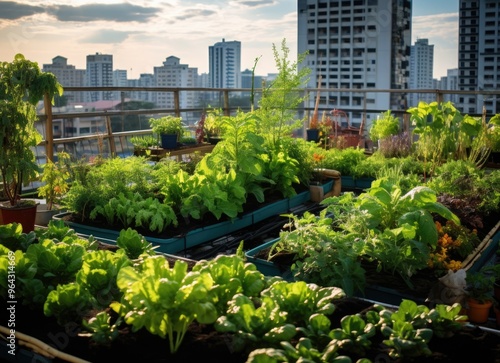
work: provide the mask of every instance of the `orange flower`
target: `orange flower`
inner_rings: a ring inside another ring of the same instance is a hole
[[[324,159],[324,155],[315,153],[313,155],[313,159],[314,161],[319,163],[320,162]]]

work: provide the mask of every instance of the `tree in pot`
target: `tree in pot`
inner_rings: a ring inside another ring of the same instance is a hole
[[[33,229],[34,225],[36,206],[35,201],[21,200],[21,190],[23,185],[36,178],[39,170],[33,150],[41,141],[42,137],[35,127],[35,121],[37,120],[36,105],[44,96],[53,101],[55,94],[62,95],[63,89],[53,74],[41,71],[37,63],[29,61],[21,54],[17,54],[12,62],[1,62],[0,68],[0,170],[3,186],[3,195],[6,201],[1,204],[1,223],[6,224],[13,222],[22,222],[25,233]],[[9,213],[15,210],[21,209],[21,216],[26,217],[25,207],[32,209],[32,216],[26,220],[26,224]]]
[[[161,137],[161,145],[163,149],[173,149],[177,148],[177,143],[179,138],[183,133],[184,129],[183,128],[182,118],[171,115],[168,115],[163,117],[157,118],[151,118],[149,122],[153,132],[157,135]]]

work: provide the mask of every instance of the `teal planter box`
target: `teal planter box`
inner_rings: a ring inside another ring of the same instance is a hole
[[[221,237],[250,226],[272,216],[288,213],[291,205],[296,206],[304,203],[309,200],[309,192],[303,192],[294,197],[281,200],[263,207],[255,211],[248,213],[229,221],[225,221],[197,229],[189,232],[185,235],[166,239],[144,236],[147,241],[159,246],[156,250],[160,252],[174,254],[182,251]],[[88,236],[91,235],[98,239],[105,239],[109,241],[116,241],[119,235],[119,231],[95,227],[68,221],[64,221],[67,225],[75,230],[75,232]],[[55,215],[54,219],[62,219],[71,213],[68,212]]]
[[[294,279],[290,267],[281,266],[271,261],[262,258],[256,257],[260,252],[269,248],[279,240],[279,238],[266,242],[261,245],[246,252],[245,255],[247,261],[254,264],[260,272],[266,276],[279,276],[288,281],[293,281]]]
[[[343,176],[342,174],[341,179],[342,185],[342,189],[347,188],[354,188],[356,187],[354,179],[352,176]]]
[[[355,186],[356,188],[361,189],[366,189],[371,188],[371,183],[376,179],[372,178],[357,178],[354,180]]]
[[[311,197],[310,195],[310,191],[304,191],[288,199],[288,209],[292,209],[309,201]]]
[[[265,206],[251,213],[252,217],[252,222],[257,223],[265,219],[288,212],[289,208],[289,199],[287,198]]]

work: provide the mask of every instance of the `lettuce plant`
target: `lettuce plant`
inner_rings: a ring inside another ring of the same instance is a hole
[[[172,268],[164,257],[157,255],[140,261],[136,267],[128,266],[120,269],[117,278],[117,285],[123,295],[120,302],[115,302],[110,305],[113,310],[123,317],[126,323],[132,326],[134,332],[144,328],[151,333],[168,339],[171,353],[175,353],[180,346],[190,324],[195,321],[204,324],[212,324],[218,316],[209,291],[214,284],[210,274],[191,271],[187,272],[188,266],[186,262],[177,260]]]
[[[213,259],[198,261],[192,270],[202,273],[210,273],[214,282],[209,294],[213,294],[214,302],[220,315],[226,312],[228,301],[232,299],[234,295],[241,293],[249,297],[258,297],[266,284],[264,275],[258,270],[254,264],[246,263],[243,258],[233,255],[219,255]]]

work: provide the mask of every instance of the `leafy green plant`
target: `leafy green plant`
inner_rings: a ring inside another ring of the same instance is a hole
[[[332,313],[335,309],[334,300],[345,296],[345,294],[339,287],[321,287],[315,284],[309,283],[302,281],[289,282],[285,281],[277,281],[261,292],[261,297],[267,296],[277,303],[282,311],[286,312],[287,318],[287,322],[302,325],[307,323],[311,315],[315,313],[319,313],[327,315]]]
[[[121,230],[117,238],[116,242],[118,247],[123,250],[128,257],[132,260],[139,258],[143,254],[152,256],[156,254],[155,250],[157,246],[155,247],[142,236],[135,230],[130,228]]]
[[[45,315],[49,317],[53,316],[56,317],[58,324],[63,325],[73,321],[79,321],[83,318],[83,313],[89,310],[92,306],[90,293],[85,289],[81,287],[78,283],[72,282],[70,283],[57,285],[55,289],[49,292],[45,301],[43,309]]]
[[[182,135],[183,131],[183,127],[182,118],[171,115],[167,115],[159,118],[150,118],[149,123],[152,129],[153,133],[158,135],[165,134],[173,134]]]
[[[23,233],[23,229],[21,224],[17,223],[11,223],[9,224],[4,224],[0,225],[0,240],[2,243],[2,245],[8,248],[13,251],[20,249],[25,252],[28,246],[34,242],[36,238],[36,235],[34,231],[27,233]]]
[[[203,133],[209,137],[214,136],[220,136],[223,134],[224,124],[227,118],[223,113],[223,110],[220,108],[216,108],[214,107],[206,112],[206,114],[203,125]]]
[[[417,157],[426,162],[431,164],[431,172],[436,167],[446,161],[451,160],[464,160],[468,159],[478,165],[484,164],[484,160],[483,149],[488,146],[485,134],[485,125],[481,119],[466,115],[462,115],[451,102],[440,103],[436,102],[426,103],[421,101],[418,106],[407,109],[410,114],[410,119],[414,127],[413,133],[418,135],[418,139],[415,143],[415,150]],[[472,148],[471,152],[467,156],[467,148]]]
[[[0,148],[0,174],[2,178],[3,197],[7,199],[10,206],[14,206],[21,202],[20,194],[22,185],[36,179],[39,168],[34,156],[34,148],[41,142],[42,137],[35,127],[35,123],[37,119],[36,108],[37,103],[46,95],[46,100],[54,101],[55,94],[62,95],[64,89],[52,73],[42,72],[36,62],[29,61],[21,54],[16,54],[12,62],[0,62],[0,134],[4,136]]]
[[[146,149],[150,147],[158,146],[158,141],[156,137],[152,135],[143,135],[139,136],[134,136],[130,137],[130,141],[134,148],[139,149]]]
[[[356,169],[359,164],[365,159],[367,158],[363,150],[359,148],[355,148],[349,147],[350,148],[340,149],[334,148],[330,149],[326,152],[325,156],[322,162],[324,168],[336,170],[340,172],[344,176],[352,176],[356,175]]]
[[[235,255],[220,255],[210,260],[204,260],[198,261],[192,270],[200,272],[208,272],[212,277],[214,284],[210,292],[214,297],[214,301],[218,311],[221,314],[225,313],[228,301],[232,299],[237,293],[241,293],[249,297],[258,297],[266,284],[264,275],[258,271],[255,265],[245,262],[243,258]]]
[[[171,206],[153,197],[144,198],[138,193],[127,193],[127,195],[121,193],[116,197],[111,198],[106,204],[96,206],[90,213],[89,218],[93,220],[100,216],[104,217],[108,224],[112,225],[118,222],[123,228],[138,227],[143,227],[153,232],[156,231],[160,233],[171,225],[178,226],[178,221],[175,212]]]
[[[157,255],[140,261],[136,267],[128,266],[119,270],[117,278],[117,285],[123,295],[121,301],[112,303],[111,308],[121,316],[127,324],[131,325],[134,332],[144,328],[152,334],[158,335],[163,338],[168,337],[170,352],[175,353],[181,344],[189,326],[195,320],[203,324],[211,324],[217,319],[217,311],[208,292],[213,285],[213,281],[209,274],[196,272],[187,272],[187,262],[177,260],[171,269],[165,257]]]
[[[120,269],[131,264],[131,262],[125,253],[106,251],[108,250],[100,250],[87,253],[83,256],[83,263],[81,268],[76,275],[75,281],[91,295],[92,308],[107,308],[111,301],[119,299],[118,289],[116,283],[117,274]]]
[[[489,301],[493,301],[493,289],[495,281],[495,276],[492,274],[479,270],[481,271],[468,272],[466,276],[466,288],[465,290],[468,297],[478,301],[479,303],[483,303]]]
[[[373,121],[372,125],[369,131],[370,139],[374,142],[387,138],[390,136],[395,135],[399,132],[399,119],[392,114],[390,109],[385,112],[381,113],[381,115],[377,116],[377,119]]]
[[[290,135],[293,130],[302,126],[303,120],[296,120],[296,108],[303,102],[305,97],[301,95],[299,90],[301,86],[307,83],[310,72],[310,67],[301,67],[301,63],[305,60],[307,53],[300,54],[297,58],[297,62],[291,62],[289,59],[290,50],[286,43],[286,38],[281,41],[281,55],[276,45],[273,44],[273,51],[276,67],[278,71],[277,76],[269,86],[263,88],[262,97],[259,102],[259,107],[256,111],[256,115],[260,120],[258,133],[267,138],[267,142],[272,145],[277,145],[282,137]]]
[[[79,333],[79,336],[89,337],[91,341],[95,343],[100,346],[110,346],[112,342],[116,340],[120,334],[118,328],[121,323],[121,318],[118,318],[115,323],[111,324],[111,318],[109,314],[105,311],[101,311],[89,320],[83,320],[82,324],[84,328],[89,333]]]
[[[75,180],[70,189],[63,198],[62,205],[72,212],[76,213],[83,219],[88,219],[92,211],[98,206],[103,206],[108,203],[111,198],[118,198],[121,193],[125,195],[132,195],[138,192],[144,199],[152,195],[153,179],[151,171],[153,167],[149,164],[144,162],[144,158],[132,156],[125,158],[115,158],[107,159],[101,164],[93,166],[88,172],[84,174],[84,180],[81,181]]]
[[[182,200],[181,213],[184,216],[190,216],[196,219],[201,219],[205,213],[211,212],[218,220],[224,214],[230,218],[234,218],[243,211],[243,205],[246,201],[246,191],[243,185],[243,180],[241,175],[237,174],[234,169],[230,169],[226,172],[219,169],[211,169],[203,160],[198,164],[200,172],[192,175],[189,178],[191,188],[186,199]]]
[[[225,315],[220,315],[213,326],[217,331],[222,333],[229,332],[234,334],[232,346],[236,351],[240,351],[249,344],[260,344],[264,341],[271,344],[279,344],[280,341],[287,341],[293,338],[296,334],[296,327],[288,321],[286,311],[282,310],[276,301],[269,297],[265,296],[260,299],[258,307],[251,298],[239,293],[234,296],[228,303],[227,311]]]
[[[347,295],[351,296],[357,291],[364,291],[365,274],[360,262],[359,255],[362,251],[363,243],[357,240],[357,235],[332,230],[332,218],[327,215],[325,208],[318,216],[306,211],[301,217],[289,213],[290,222],[286,224],[280,234],[280,238],[271,248],[269,252],[269,259],[284,253],[293,254],[294,262],[290,268],[296,279],[324,286],[340,286]]]
[[[325,362],[340,363],[350,363],[353,361],[347,356],[343,356],[338,353],[340,347],[334,340],[326,346],[324,350],[319,350],[309,338],[301,337],[295,346],[291,342],[285,341],[281,341],[281,349],[277,348],[263,348],[254,350],[249,354],[247,362],[250,363],[267,363],[290,362],[316,362],[321,363]],[[369,359],[359,359],[357,363],[369,363]]]
[[[57,155],[58,159],[56,163],[49,159],[43,167],[43,173],[41,179],[42,185],[38,189],[38,195],[46,199],[47,206],[47,210],[52,210],[53,205],[59,203],[62,197],[69,189],[69,182],[70,174],[67,168],[68,162],[70,157],[68,153],[60,152]]]
[[[366,350],[372,346],[372,342],[371,338],[376,334],[376,328],[372,323],[368,323],[358,314],[354,315],[348,315],[343,317],[340,322],[340,328],[333,329],[329,334],[331,338],[337,341],[339,346],[342,350],[356,354],[360,356],[365,355]]]
[[[222,145],[217,145],[211,153],[197,164],[195,172],[206,175],[210,175],[215,170],[225,173],[229,170],[235,170],[238,178],[241,182],[245,190],[245,195],[254,195],[259,202],[264,202],[264,187],[274,183],[272,179],[267,178],[264,174],[265,157],[268,151],[263,146],[265,139],[256,133],[257,123],[257,119],[254,114],[239,111],[235,116],[226,118],[224,122],[224,141]]]

